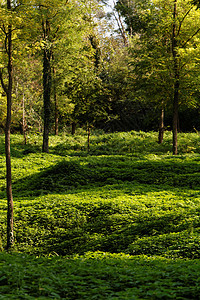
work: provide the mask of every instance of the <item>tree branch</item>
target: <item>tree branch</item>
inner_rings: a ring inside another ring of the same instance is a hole
[[[0,69],[0,80],[2,87],[6,94],[8,93],[8,90],[3,80],[3,76],[2,69]]]
[[[187,39],[185,43],[184,43],[182,47],[184,48],[191,39],[200,31],[200,27],[191,37]]]
[[[128,43],[128,42],[125,31],[121,18],[120,14],[117,10],[117,17],[116,15],[114,10],[113,9],[113,14],[116,21],[118,25],[118,27],[122,36],[124,43],[127,47]],[[116,4],[114,0],[113,1],[114,6],[116,6]]]
[[[185,19],[190,12],[193,8],[192,6],[186,13],[183,18],[181,22],[180,20],[179,28],[178,29],[177,36],[179,36],[181,28],[182,25]]]

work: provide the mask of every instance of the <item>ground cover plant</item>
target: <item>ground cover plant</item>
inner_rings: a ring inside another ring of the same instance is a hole
[[[148,299],[197,299],[200,295],[198,287],[200,248],[200,156],[200,139],[198,133],[180,134],[180,151],[178,156],[171,156],[171,132],[166,133],[165,141],[161,146],[157,142],[157,133],[134,132],[107,134],[94,132],[91,138],[90,153],[87,152],[87,136],[83,133],[74,137],[67,135],[50,138],[50,154],[40,153],[42,136],[30,136],[27,145],[23,145],[23,137],[16,135],[12,136],[13,189],[15,205],[15,252],[10,256],[2,252],[0,258],[2,269],[0,276],[1,286],[0,299],[12,299],[17,291],[20,299],[48,298],[59,299]],[[0,247],[3,252],[5,246],[6,235],[5,161],[3,143],[3,137],[0,137],[0,166],[1,170],[0,185]],[[14,267],[19,274],[12,283],[14,288],[10,295],[7,287],[11,284],[9,277]],[[70,279],[66,280],[64,273],[65,267],[68,273],[71,267]],[[37,267],[38,261],[44,268],[44,273]],[[60,271],[55,265],[65,264]],[[52,285],[55,276],[60,276],[56,283]],[[11,260],[14,262],[10,268],[6,268]],[[39,277],[44,278],[42,284],[38,283]],[[85,276],[88,282],[83,284]],[[97,270],[92,272],[94,265]],[[31,274],[31,268],[36,271]],[[63,289],[59,288],[62,282]]]
[[[173,260],[165,259],[161,257],[133,256],[122,254],[112,254],[101,252],[90,252],[82,256],[76,256],[68,258],[51,257],[46,258],[42,257],[38,258],[25,255],[10,255],[0,254],[1,279],[0,292],[0,299],[94,299],[174,299],[198,299],[200,291],[199,264],[198,260],[189,261]]]

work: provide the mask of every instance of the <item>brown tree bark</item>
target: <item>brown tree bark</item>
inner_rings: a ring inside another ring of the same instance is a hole
[[[159,144],[163,143],[164,131],[164,108],[162,104],[160,115],[159,130],[158,142]]]
[[[2,71],[0,69],[0,79],[2,87],[6,94],[7,98],[7,112],[5,132],[5,144],[6,164],[6,181],[7,203],[7,245],[6,247],[8,251],[14,244],[13,218],[13,202],[12,187],[11,164],[10,138],[11,116],[12,93],[13,79],[12,55],[12,27],[9,23],[5,39],[6,52],[8,59],[7,68],[8,76],[7,85],[4,83]],[[7,0],[7,9],[11,11],[11,1]]]
[[[179,63],[177,49],[176,29],[177,9],[177,0],[174,0],[173,22],[172,37],[172,50],[174,69],[174,87],[173,106],[173,154],[176,155],[177,155],[178,151],[178,143],[177,139],[178,125],[178,112],[179,92],[179,86],[180,88],[179,78],[180,74],[179,73]]]
[[[55,111],[55,135],[58,135],[58,125],[59,121],[58,116],[58,102],[57,95],[55,92],[54,97]]]
[[[22,110],[23,108],[22,117],[22,128],[24,139],[24,143],[26,146],[27,142],[26,133],[27,126],[25,116],[25,98],[24,91],[24,87],[23,85],[23,90],[22,105]]]
[[[90,130],[90,126],[88,123],[87,128],[87,147],[88,153],[90,150],[90,132],[91,134]]]
[[[72,135],[74,135],[76,130],[76,123],[74,122],[72,122],[72,132],[71,130]]]
[[[51,107],[51,99],[50,101],[51,95],[52,78],[51,73],[51,49],[48,48],[48,46],[44,48],[43,55],[43,99],[44,119],[43,140],[43,142],[42,151],[48,153],[49,151],[49,133],[50,127]],[[48,21],[47,20],[43,26],[44,37],[45,41],[49,36],[50,30],[50,25]]]
[[[56,82],[55,78],[56,74],[55,68],[53,66],[53,86],[54,102],[54,106],[55,112],[54,117],[55,131],[55,135],[58,135],[58,120],[59,122],[58,117],[58,102],[57,93],[56,86]]]
[[[177,135],[178,131],[178,107],[179,89],[179,83],[178,78],[175,83],[174,92],[173,112],[173,154],[176,155],[177,155],[178,151],[178,139]]]

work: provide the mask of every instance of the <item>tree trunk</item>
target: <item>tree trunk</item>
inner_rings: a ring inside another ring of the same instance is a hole
[[[58,135],[58,120],[59,122],[58,117],[58,102],[56,92],[54,95],[55,110],[55,135]]]
[[[13,78],[12,57],[12,29],[11,25],[8,25],[7,41],[8,65],[7,70],[8,68],[8,88],[6,89],[7,99],[7,116],[6,120],[5,137],[5,142],[6,164],[6,180],[7,202],[7,250],[8,250],[13,246],[14,242],[13,221],[13,203],[12,186],[11,165],[10,141],[10,136],[11,118],[11,114],[12,92]],[[7,1],[7,7],[10,11],[11,9],[11,1]]]
[[[161,113],[160,116],[159,129],[159,133],[158,142],[159,144],[163,143],[164,131],[164,108],[162,103]]]
[[[74,122],[72,122],[72,135],[74,135],[76,130],[76,123]]]
[[[50,127],[51,107],[50,108],[51,101],[50,103],[51,91],[52,82],[51,73],[51,49],[47,48],[44,49],[43,58],[43,98],[44,118],[43,143],[42,150],[42,151],[48,153],[49,151],[49,131]],[[48,37],[50,30],[50,26],[48,21],[46,21],[46,26],[45,28],[43,24],[44,36],[44,38],[48,38]]]
[[[174,0],[174,4],[173,19],[174,20],[172,34],[172,50],[174,69],[174,88],[173,107],[173,154],[176,155],[177,155],[178,151],[178,143],[177,139],[178,125],[178,111],[179,93],[179,89],[180,85],[179,80],[179,65],[177,49],[176,29],[177,8],[177,0]]]
[[[27,144],[26,133],[26,127],[25,112],[25,102],[24,89],[24,85],[23,87],[23,91],[22,106],[23,110],[22,115],[22,129],[24,138],[24,142],[25,146]]]
[[[116,14],[113,10],[114,14],[114,17],[116,21],[120,32],[125,46],[128,46],[128,40],[126,35],[126,31],[124,27],[123,21],[122,20],[121,15],[119,11],[116,11]],[[113,0],[114,7],[116,4],[115,0]]]
[[[58,135],[58,101],[56,87],[56,82],[55,78],[56,74],[55,68],[53,66],[53,85],[54,101],[55,114],[54,116],[55,120],[54,118],[55,126],[55,135]]]
[[[7,250],[11,248],[12,247],[14,242],[13,223],[13,206],[12,185],[11,166],[11,162],[10,141],[10,134],[11,114],[11,97],[10,91],[7,97],[7,116],[5,132],[5,143],[6,163],[6,181],[7,201]]]
[[[173,111],[173,154],[176,155],[177,155],[178,151],[178,140],[177,136],[178,130],[178,106],[179,88],[179,81],[177,80],[175,84],[174,90],[174,94]]]
[[[88,153],[90,150],[90,127],[88,124],[87,129],[87,143]]]

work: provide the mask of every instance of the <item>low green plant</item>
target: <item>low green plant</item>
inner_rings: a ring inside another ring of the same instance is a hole
[[[14,207],[15,247],[12,255],[0,253],[0,299],[177,299],[198,299],[200,294],[199,287],[199,264],[200,252],[199,248],[200,218],[200,180],[199,136],[195,134],[179,134],[179,156],[171,156],[171,132],[166,132],[164,144],[157,144],[157,133],[133,132],[102,134],[91,134],[91,148],[88,154],[86,132],[76,136],[64,135],[50,138],[50,154],[41,153],[42,135],[29,135],[27,146],[23,144],[23,136],[13,135],[11,141]],[[0,252],[6,246],[6,208],[4,139],[0,137]]]
[[[133,256],[122,254],[113,254],[102,252],[89,252],[83,256],[38,258],[25,255],[0,253],[0,299],[95,299],[188,299],[198,299],[200,294],[199,264],[199,260],[188,261],[178,260],[170,260],[159,257]]]
[[[187,232],[197,235],[200,229],[200,210],[199,191],[175,188],[170,189],[166,186],[164,192],[161,186],[133,183],[127,182],[127,183],[108,185],[100,187],[92,186],[85,187],[78,189],[73,188],[66,193],[54,193],[37,197],[33,196],[32,197],[16,199],[15,206],[15,224],[16,246],[19,251],[38,254],[56,253],[62,255],[99,250],[113,252],[127,252],[133,254],[131,245],[144,239],[144,244],[148,242],[148,236],[152,241],[152,245],[158,236],[164,253],[168,246],[165,236],[175,233],[180,234]],[[187,237],[184,243],[180,244],[174,244],[174,250],[178,250],[183,249],[179,252],[181,257],[191,257],[189,252],[185,247]],[[138,254],[148,254],[152,255],[153,251],[158,254],[155,250],[150,243],[144,251],[141,246],[141,250]],[[1,219],[2,227],[2,234],[6,226],[5,211],[2,206],[0,214],[5,217]],[[197,247],[193,256],[199,257],[199,252]]]

